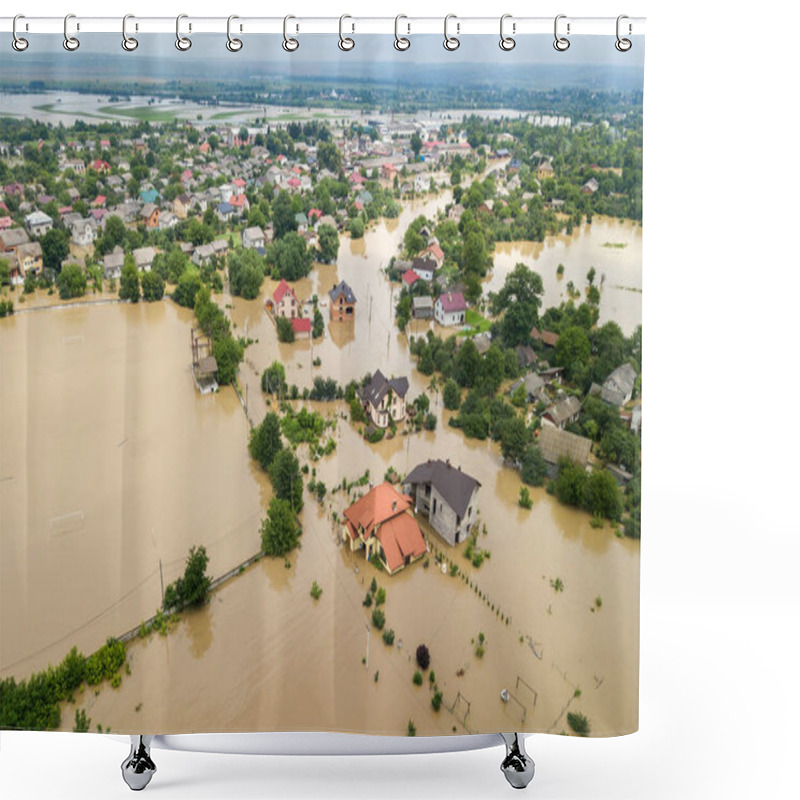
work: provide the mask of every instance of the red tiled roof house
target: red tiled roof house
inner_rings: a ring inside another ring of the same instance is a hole
[[[373,489],[345,510],[342,534],[343,541],[349,544],[351,551],[364,548],[366,559],[377,558],[389,574],[393,574],[427,553],[427,546],[412,511],[413,501],[409,496],[398,492],[389,482],[384,482]]]

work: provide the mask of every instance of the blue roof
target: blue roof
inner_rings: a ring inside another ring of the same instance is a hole
[[[141,191],[139,196],[141,201],[144,203],[155,203],[160,196],[158,191],[154,187],[153,189],[145,190]]]
[[[232,205],[226,202],[221,202],[217,207],[217,211],[222,214],[232,213],[234,209]]]

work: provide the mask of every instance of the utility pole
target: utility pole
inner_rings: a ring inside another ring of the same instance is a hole
[[[159,567],[161,587],[162,607],[164,603],[164,586],[163,575],[162,562],[159,556]]]
[[[367,624],[366,626],[366,654],[365,667],[368,671],[369,667],[369,655],[370,635],[371,627]]]

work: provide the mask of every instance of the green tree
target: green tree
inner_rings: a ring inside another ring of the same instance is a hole
[[[501,324],[501,336],[505,345],[511,347],[528,342],[531,330],[538,320],[538,311],[541,305],[541,298],[544,290],[541,276],[522,263],[518,263],[506,279],[502,288],[491,300],[491,312],[497,316],[505,311]]]
[[[411,137],[410,142],[410,146],[413,152],[414,152],[415,158],[418,157],[423,145],[423,142],[418,132],[414,132]]]
[[[272,206],[272,218],[274,229],[274,235],[277,241],[281,239],[288,233],[296,231],[297,227],[294,210],[291,197],[286,190],[281,190],[275,199]]]
[[[180,278],[172,295],[175,302],[182,306],[189,308],[194,308],[196,297],[203,285],[202,280],[198,272],[194,269],[189,269]]]
[[[210,590],[211,580],[206,571],[209,559],[204,546],[193,546],[188,555],[183,576],[179,578],[165,590],[164,606],[165,610],[202,605],[206,600]]]
[[[474,386],[479,374],[480,368],[480,356],[473,340],[469,338],[463,342],[456,355],[454,363],[454,376],[459,385],[469,388]]]
[[[292,343],[295,339],[294,330],[291,322],[289,319],[282,317],[278,317],[276,321],[278,338],[280,342],[287,343]]]
[[[264,278],[264,259],[253,249],[248,249],[232,252],[228,257],[228,269],[232,294],[241,296],[246,299],[255,299],[258,295]]]
[[[249,451],[251,456],[258,461],[263,470],[268,471],[278,453],[283,447],[279,416],[273,412],[269,412],[259,425],[251,430],[249,441]]]
[[[578,376],[588,363],[591,355],[591,346],[586,332],[582,327],[573,326],[567,328],[561,333],[555,348],[555,360],[557,365],[564,367],[565,375],[568,380],[573,380]]]
[[[267,368],[262,376],[262,389],[265,393],[278,395],[280,399],[285,396],[287,391],[286,374],[284,365],[279,361],[276,360]]]
[[[323,224],[318,227],[317,234],[319,251],[319,260],[324,263],[334,263],[338,257],[339,237],[337,230],[331,225],[327,224]]]
[[[61,262],[67,258],[69,254],[69,236],[64,230],[57,228],[51,228],[41,239],[43,267],[54,270],[57,274],[61,269]]]
[[[0,286],[7,286],[11,284],[11,267],[8,258],[0,257]]]
[[[604,470],[594,470],[588,480],[585,493],[585,501],[587,510],[593,514],[598,514],[613,521],[620,521],[623,507],[622,499],[617,482],[611,474]]]
[[[337,175],[342,169],[342,156],[337,146],[333,142],[323,141],[318,144],[317,149],[317,163],[321,169],[326,169]]]
[[[485,274],[487,266],[487,251],[485,237],[479,230],[472,230],[467,234],[463,245],[461,263],[465,273],[481,276]]]
[[[299,512],[303,506],[303,483],[298,461],[295,455],[289,449],[281,449],[275,456],[269,470],[270,477],[276,497],[287,500],[295,512]]]
[[[270,502],[267,517],[262,521],[261,532],[261,546],[264,553],[270,556],[283,556],[297,547],[300,533],[296,517],[291,505],[287,500],[274,496]]]
[[[67,264],[61,271],[58,277],[57,282],[61,299],[68,299],[82,296],[86,293],[87,283],[85,273],[78,264]]]
[[[311,269],[313,259],[304,239],[294,231],[290,231],[271,245],[267,252],[267,263],[277,277],[291,281],[295,281],[308,275]]]
[[[119,290],[119,298],[125,300],[129,300],[134,303],[138,303],[141,295],[139,277],[138,271],[132,255],[126,255],[124,261],[121,274]]]
[[[522,479],[524,483],[534,486],[542,486],[547,475],[547,464],[544,459],[538,446],[533,443],[526,448],[522,458]]]
[[[461,391],[458,384],[454,379],[448,379],[444,385],[443,394],[443,400],[445,408],[452,410],[457,410],[461,401]]]
[[[145,301],[150,302],[161,300],[163,298],[165,289],[165,282],[162,276],[154,270],[144,273],[141,277],[141,282],[142,296]]]
[[[222,384],[232,384],[236,378],[238,367],[244,357],[244,345],[229,334],[215,337],[213,341],[213,353],[218,366],[217,381]]]
[[[348,227],[351,239],[360,239],[364,237],[365,228],[363,218],[359,215],[350,220]]]
[[[478,385],[484,394],[491,396],[495,394],[503,381],[505,374],[505,358],[503,352],[496,344],[492,344],[479,363],[479,370]]]
[[[321,337],[324,331],[324,319],[322,314],[319,309],[320,308],[314,307],[313,320],[312,335],[314,339]]]
[[[530,433],[522,418],[515,416],[504,420],[500,424],[500,436],[501,452],[504,460],[514,464],[521,462],[524,456],[531,437]]]

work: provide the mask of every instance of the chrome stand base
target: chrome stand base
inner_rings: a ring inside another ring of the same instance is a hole
[[[156,766],[150,755],[150,746],[153,736],[139,735],[130,735],[131,747],[130,754],[121,765],[122,775],[125,782],[132,790],[139,791],[145,788],[149,783],[156,771]]]
[[[506,756],[501,765],[501,770],[512,787],[516,789],[524,789],[534,777],[535,767],[534,762],[526,752],[524,745],[524,738],[521,734],[513,733],[502,733],[502,737],[506,746]]]

